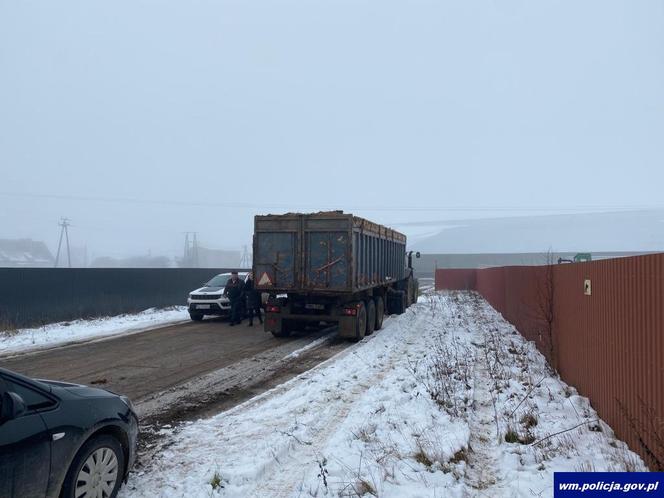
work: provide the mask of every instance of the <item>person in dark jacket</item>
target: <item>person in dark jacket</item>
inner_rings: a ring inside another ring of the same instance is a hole
[[[253,274],[249,273],[244,285],[244,290],[246,298],[246,304],[249,315],[249,321],[248,326],[253,326],[253,318],[255,314],[262,325],[263,321],[261,311],[261,292],[254,288]]]
[[[226,284],[224,290],[223,295],[228,297],[231,306],[230,317],[230,325],[240,324],[242,319],[240,315],[241,307],[241,302],[243,298],[244,284],[239,278],[237,271],[231,272],[231,277]]]

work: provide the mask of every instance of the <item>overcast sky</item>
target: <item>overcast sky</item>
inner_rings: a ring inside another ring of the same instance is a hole
[[[250,241],[254,213],[341,208],[384,223],[569,210],[661,207],[664,177],[664,1],[413,1],[373,0],[57,1],[0,0],[0,238],[31,237],[56,248],[60,216],[72,218],[72,245],[88,245],[91,255],[180,254],[185,231],[196,231],[207,246],[234,248]]]

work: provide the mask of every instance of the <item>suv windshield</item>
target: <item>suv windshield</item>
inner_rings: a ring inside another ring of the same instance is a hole
[[[224,287],[230,277],[230,274],[220,274],[211,279],[206,285],[210,287]]]

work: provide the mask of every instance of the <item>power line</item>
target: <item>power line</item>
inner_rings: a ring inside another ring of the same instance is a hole
[[[57,194],[0,192],[0,196],[45,199],[43,198],[87,202],[125,203],[151,205],[168,205],[186,207],[221,207],[235,209],[265,209],[308,210],[337,209],[341,207],[347,210],[358,210],[374,212],[384,211],[395,212],[444,212],[545,212],[566,211],[570,212],[583,211],[599,211],[614,210],[618,211],[633,210],[645,210],[664,209],[664,205],[579,205],[573,206],[485,205],[464,206],[458,205],[419,206],[413,205],[353,205],[342,203],[301,204],[293,203],[286,204],[274,203],[264,203],[192,201],[150,199],[143,199],[127,197],[87,196]]]

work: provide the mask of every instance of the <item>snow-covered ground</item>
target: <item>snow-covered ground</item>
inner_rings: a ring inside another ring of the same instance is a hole
[[[383,329],[308,372],[229,411],[167,432],[173,440],[146,468],[131,477],[121,497],[186,497],[233,496],[282,497],[310,496],[463,497],[471,496],[510,497],[552,496],[553,471],[598,470],[646,470],[641,460],[614,437],[612,430],[598,418],[588,401],[551,372],[542,355],[478,295],[466,293],[430,294],[401,316],[389,318]]]
[[[435,284],[435,280],[434,278],[426,277],[420,277],[419,279],[418,277],[419,285],[419,289],[421,293],[429,293],[434,290]]]
[[[0,330],[0,355],[12,354],[35,349],[41,349],[79,341],[94,339],[139,331],[184,321],[189,319],[186,306],[177,306],[164,309],[148,309],[139,313],[85,320],[79,320],[49,324],[42,327],[7,331]]]

